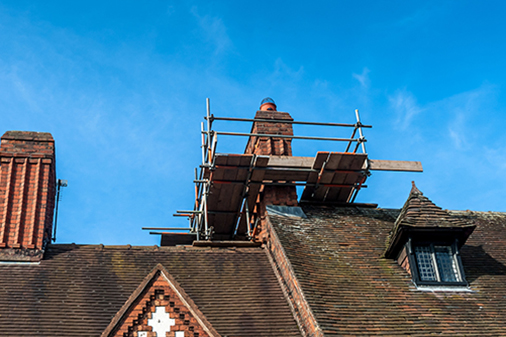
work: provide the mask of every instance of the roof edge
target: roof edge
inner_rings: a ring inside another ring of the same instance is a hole
[[[276,232],[274,227],[271,222],[269,214],[266,214],[265,219],[269,233],[269,239],[266,246],[267,248],[267,254],[272,267],[287,301],[291,309],[295,320],[303,336],[321,337],[324,336],[323,330],[319,324],[313,311],[307,300],[293,267]],[[296,305],[289,294],[294,292],[288,287],[288,281],[285,279],[280,271],[281,269],[276,260],[273,244],[276,244],[281,256],[284,260],[286,264],[286,269],[291,276],[289,279],[296,283],[296,288],[300,290],[300,296],[302,299],[303,303],[302,305],[298,300]],[[316,334],[308,334],[305,330],[306,325],[305,324],[307,321],[302,318],[300,306],[304,305],[314,324],[313,328]]]

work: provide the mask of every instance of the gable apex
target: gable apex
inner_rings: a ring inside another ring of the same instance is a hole
[[[396,228],[402,225],[417,227],[463,227],[467,225],[466,223],[459,219],[450,215],[450,213],[435,204],[418,189],[413,181],[410,193],[395,223]]]
[[[190,297],[166,269],[163,265],[158,264],[144,279],[113,318],[108,326],[101,335],[101,337],[124,336],[126,332],[130,336],[135,327],[141,331],[148,329],[156,331],[153,327],[152,323],[155,317],[166,316],[170,323],[174,328],[169,327],[167,331],[185,330],[193,335],[194,332],[200,331],[199,336],[220,337],[220,335],[212,326]],[[148,331],[145,336],[156,336],[154,332]],[[182,331],[175,336],[190,336]]]
[[[388,247],[385,253],[385,257],[395,258],[401,247],[409,237],[416,233],[418,236],[441,237],[450,237],[454,239],[458,239],[459,246],[463,245],[476,226],[464,221],[460,218],[454,216],[434,203],[418,189],[413,181],[410,193],[396,220],[388,243]]]

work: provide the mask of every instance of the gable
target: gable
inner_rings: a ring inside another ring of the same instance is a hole
[[[183,289],[160,263],[151,271],[122,307],[102,334],[102,337],[126,337],[130,336],[147,337],[216,337],[220,336],[214,329]]]

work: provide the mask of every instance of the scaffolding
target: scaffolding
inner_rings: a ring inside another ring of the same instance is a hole
[[[196,240],[250,240],[254,237],[258,224],[260,195],[266,186],[304,186],[300,203],[328,203],[336,205],[353,205],[359,191],[368,186],[364,184],[371,170],[407,171],[422,172],[420,162],[381,161],[368,159],[363,129],[373,127],[361,123],[359,112],[355,110],[356,124],[305,122],[289,120],[232,118],[228,117],[217,117],[210,113],[210,102],[207,98],[205,121],[201,123],[201,164],[195,170],[195,202],[192,210],[178,210],[175,215],[189,218],[189,234],[196,235]],[[293,139],[344,142],[346,146],[344,152],[317,152],[315,157],[271,156],[251,154],[225,154],[217,152],[218,140],[219,135],[266,138],[271,139]],[[350,138],[317,137],[260,133],[244,133],[217,131],[212,129],[215,121],[278,123],[347,128],[352,129]],[[148,228],[160,230],[181,230],[170,228]]]

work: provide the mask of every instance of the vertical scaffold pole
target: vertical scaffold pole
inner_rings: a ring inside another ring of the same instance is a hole
[[[210,109],[210,99],[206,97],[206,103],[207,131],[206,150],[207,160],[207,164],[212,164],[212,160],[210,151],[212,146],[211,137],[212,133],[211,132]],[[204,221],[205,239],[208,240],[210,239],[210,235],[208,225],[208,213],[207,200],[209,192],[209,183],[205,183],[204,188],[203,195],[204,199],[203,203]]]
[[[246,195],[245,200],[245,206],[246,218],[247,234],[249,240],[251,237],[251,228],[250,217],[248,201],[248,197]]]
[[[358,129],[360,137],[360,140],[362,148],[364,154],[366,153],[365,144],[365,138],[364,138],[361,125],[362,125],[360,120],[359,111],[357,108],[355,111],[357,121]]]
[[[212,135],[211,130],[210,108],[210,99],[206,97],[206,106],[207,134],[207,147],[208,164],[212,164],[211,152],[210,154],[212,144],[211,135]]]
[[[205,239],[208,240],[210,239],[210,235],[208,225],[208,215],[207,198],[208,192],[207,190],[204,194],[203,208],[204,216],[204,221]]]
[[[201,136],[202,146],[201,144],[202,152],[202,165],[205,165],[206,163],[206,143],[204,129],[204,122],[202,122],[201,125]]]

